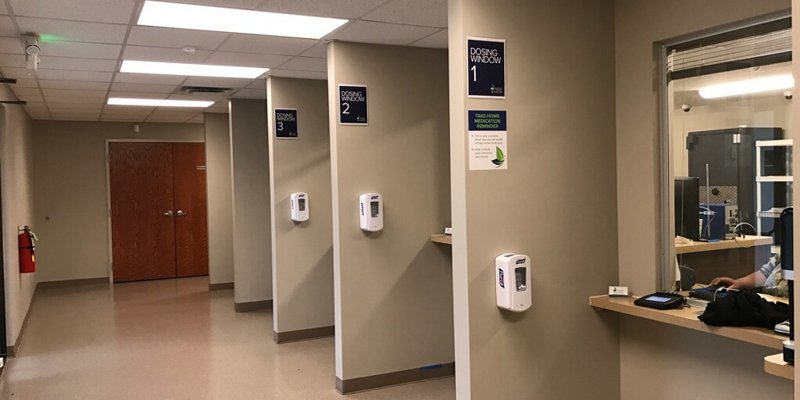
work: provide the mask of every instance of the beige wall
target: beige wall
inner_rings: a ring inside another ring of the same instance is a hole
[[[134,133],[132,123],[47,121],[35,121],[33,138],[35,223],[41,243],[37,251],[37,281],[52,281],[104,277],[108,277],[110,272],[106,167],[106,140],[112,139],[172,141],[195,141],[200,142],[204,141],[203,124],[141,123],[139,133]]]
[[[453,190],[454,269],[457,399],[617,399],[619,395],[619,359],[616,315],[597,313],[588,306],[587,299],[617,282],[617,211],[615,194],[614,77],[614,18],[612,1],[523,2],[486,0],[451,0],[449,22],[452,186]],[[467,74],[465,44],[467,36],[506,39],[507,99],[466,99]],[[468,171],[467,110],[508,110],[508,171]],[[509,313],[496,308],[494,258],[505,252],[518,252],[531,256],[532,284],[532,307],[523,313]]]
[[[328,88],[330,115],[333,206],[333,226],[336,329],[336,376],[340,379],[350,379],[404,370],[453,361],[452,289],[450,249],[430,242],[430,235],[443,230],[450,222],[450,196],[448,162],[447,52],[438,50],[333,42],[328,48]],[[338,121],[338,87],[340,83],[368,85],[369,126],[339,126]],[[359,230],[358,195],[368,192],[382,193],[384,202],[384,230],[369,234]]]
[[[658,108],[653,43],[692,32],[789,7],[789,0],[746,1],[714,0],[700,2],[687,0],[658,1],[616,0],[615,4],[616,42],[617,193],[618,199],[620,283],[629,286],[637,295],[655,291],[661,245],[659,241],[659,151]],[[691,332],[626,318],[621,318],[621,386],[623,399],[674,399],[677,390],[691,393],[698,398],[716,398],[720,396],[719,387],[742,398],[754,397],[787,399],[792,397],[792,383],[764,374],[761,357],[776,351],[731,342],[727,339],[704,336]],[[646,370],[662,371],[661,381],[675,383],[668,386],[641,377]]]
[[[208,219],[209,271],[209,284],[233,283],[233,237],[230,139],[228,114],[204,113],[205,130],[207,181]]]
[[[268,120],[272,223],[273,330],[280,333],[322,327],[334,326],[333,301],[333,271],[330,143],[326,81],[277,78],[267,80]],[[290,140],[275,139],[274,108],[296,108],[298,115],[298,138]],[[309,220],[302,223],[295,223],[290,218],[289,196],[295,192],[308,192]]]
[[[234,291],[235,303],[246,303],[272,300],[271,265],[271,244],[268,147],[266,123],[267,106],[265,100],[232,99],[229,104],[230,116],[231,174],[233,217]]]
[[[19,274],[19,268],[17,228],[28,224],[32,229],[37,230],[40,225],[35,222],[33,211],[33,185],[32,181],[33,171],[32,122],[21,105],[6,105],[0,107],[0,165],[2,169],[0,176],[2,197],[3,267],[5,272],[6,328],[7,344],[13,345],[21,332],[24,319],[29,309],[35,287],[36,277],[41,273],[29,274]],[[0,88],[0,98],[5,100],[16,99],[7,85],[3,84]]]

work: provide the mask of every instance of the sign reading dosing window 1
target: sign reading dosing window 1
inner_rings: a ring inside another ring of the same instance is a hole
[[[362,85],[339,85],[340,119],[340,124],[368,125],[367,110],[367,87]]]
[[[298,137],[297,109],[279,109],[275,108],[275,137],[281,139],[297,139]]]
[[[505,82],[505,40],[499,40],[467,38],[467,47],[468,85],[468,95],[472,97],[506,98]]]

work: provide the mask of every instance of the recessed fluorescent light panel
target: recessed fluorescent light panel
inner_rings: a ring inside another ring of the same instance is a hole
[[[730,82],[726,83],[707,86],[699,89],[699,95],[705,99],[712,99],[751,94],[790,89],[794,87],[794,80],[791,74],[778,75],[760,78]]]
[[[138,21],[138,25],[226,32],[318,39],[326,35],[346,23],[346,19],[327,18],[226,8],[164,2],[158,1],[146,1]]]
[[[154,74],[190,76],[215,77],[234,78],[241,78],[254,79],[266,73],[269,69],[263,68],[195,64],[173,63],[143,61],[123,60],[120,72]]]
[[[114,105],[137,106],[177,107],[190,108],[206,108],[212,105],[214,101],[177,100],[152,99],[134,98],[109,98],[107,105]]]

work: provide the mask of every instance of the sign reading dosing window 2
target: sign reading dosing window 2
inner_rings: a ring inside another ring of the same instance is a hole
[[[368,125],[367,110],[367,87],[363,85],[339,85],[340,119],[340,124],[364,125]]]
[[[298,137],[297,109],[279,109],[275,108],[275,132],[276,138],[283,139],[297,139]]]
[[[467,42],[468,88],[468,95],[472,97],[506,98],[505,82],[505,40],[499,40],[468,38]]]

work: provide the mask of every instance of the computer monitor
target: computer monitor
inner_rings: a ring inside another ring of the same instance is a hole
[[[675,198],[674,196],[675,235],[684,237],[694,240],[699,240],[700,236],[699,209],[699,177],[675,177],[674,186]]]

